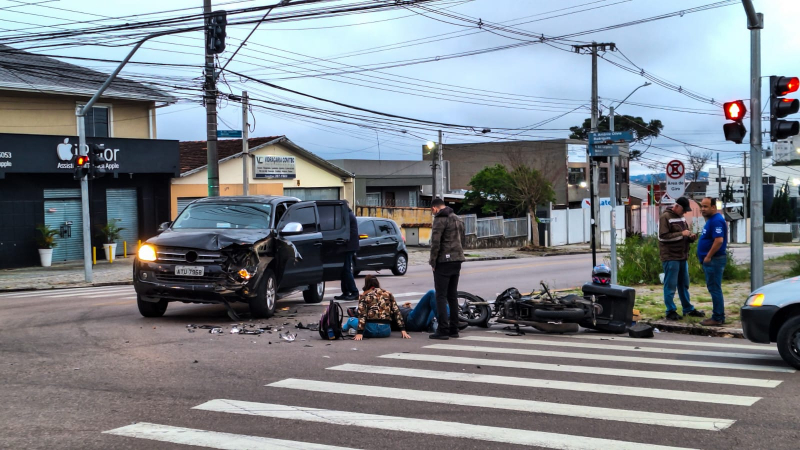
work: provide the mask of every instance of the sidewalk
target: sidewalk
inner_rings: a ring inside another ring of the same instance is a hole
[[[40,267],[31,267],[14,269],[0,270],[0,292],[7,291],[93,286],[115,284],[132,284],[132,272],[133,256],[126,259],[120,258],[110,264],[106,261],[98,261],[97,265],[93,266],[93,283],[86,283],[83,267],[83,260],[60,263],[54,263],[50,268]]]

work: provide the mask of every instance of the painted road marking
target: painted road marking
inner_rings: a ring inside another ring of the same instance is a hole
[[[616,450],[659,450],[676,449],[671,447],[563,434],[462,423],[392,416],[284,405],[217,399],[205,403],[193,409],[274,418],[291,421],[296,420],[345,426],[424,434],[501,443],[559,449],[586,449],[596,450],[612,448]]]
[[[759,360],[782,361],[778,355],[770,355],[747,353],[705,351],[652,347],[645,347],[587,343],[581,342],[572,342],[532,339],[518,339],[505,337],[485,336],[466,336],[461,339],[463,341],[475,341],[511,344],[563,347],[585,349],[594,349],[620,351],[642,353],[657,353],[681,355],[694,356],[704,356],[726,358],[755,359]]]
[[[442,355],[394,353],[380,356],[382,358],[412,361],[417,361],[471,365],[480,365],[494,367],[512,368],[586,374],[619,377],[629,377],[687,382],[697,382],[763,388],[774,388],[781,384],[783,380],[772,380],[736,377],[691,374],[622,369],[542,363],[532,362],[446,356]]]
[[[729,349],[741,349],[765,352],[778,352],[774,346],[753,344],[752,345],[740,344],[731,344],[716,342],[710,342],[688,341],[663,339],[655,340],[648,340],[617,336],[610,336],[606,337],[590,335],[563,335],[558,338],[581,339],[620,342],[642,344],[646,345],[653,344],[676,345],[698,347],[711,347]],[[492,333],[502,333],[499,331],[492,331]]]
[[[330,370],[377,374],[454,381],[495,384],[500,386],[505,385],[510,385],[543,389],[553,389],[616,395],[620,395],[651,398],[742,406],[750,406],[757,402],[762,397],[743,396],[661,389],[624,386],[540,379],[478,374],[461,372],[452,372],[354,364],[345,364],[328,368]]]
[[[720,431],[734,424],[734,420],[656,413],[649,412],[535,401],[506,398],[405,389],[377,386],[369,386],[290,378],[267,385],[268,386],[306,391],[402,400],[507,410],[585,418],[590,419],[607,420],[710,431]]]
[[[179,444],[226,450],[262,449],[267,450],[353,450],[348,448],[303,442],[274,439],[269,438],[211,431],[141,422],[127,426],[103,432],[105,434]]]
[[[685,360],[609,355],[590,353],[577,353],[511,348],[468,346],[463,346],[444,344],[436,344],[423,348],[488,353],[494,353],[561,358],[566,358],[586,360],[628,362],[632,363],[686,367],[697,367],[721,369],[743,370],[778,373],[793,373],[797,370],[788,367],[770,366],[751,364],[744,364]]]

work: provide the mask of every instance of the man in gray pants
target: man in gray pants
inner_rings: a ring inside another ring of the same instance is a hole
[[[458,284],[462,262],[465,261],[463,246],[465,239],[465,230],[463,222],[454,212],[452,208],[446,206],[443,200],[437,198],[432,201],[432,210],[434,214],[431,242],[430,264],[433,270],[436,298],[438,327],[435,333],[429,335],[431,339],[446,339],[459,337],[458,330],[459,319],[457,298]]]

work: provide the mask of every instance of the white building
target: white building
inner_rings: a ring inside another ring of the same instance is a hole
[[[773,160],[775,162],[788,162],[794,160],[800,160],[800,136],[794,136],[787,140],[776,142],[773,146],[774,155]]]

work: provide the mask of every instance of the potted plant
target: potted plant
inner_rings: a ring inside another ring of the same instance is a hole
[[[50,267],[52,262],[52,257],[53,249],[58,245],[55,239],[59,232],[47,225],[38,225],[36,228],[37,231],[36,240],[38,246],[41,264],[44,267]]]
[[[118,219],[111,219],[106,225],[100,228],[100,234],[102,235],[104,242],[103,244],[106,260],[112,261],[116,251],[116,242],[120,237],[120,233],[125,229],[117,226]]]

